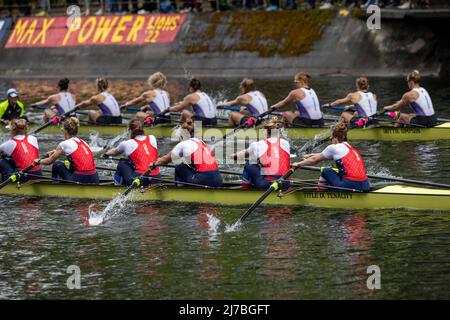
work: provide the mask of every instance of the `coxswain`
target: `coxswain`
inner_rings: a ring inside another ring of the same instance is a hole
[[[349,93],[345,98],[337,100],[329,104],[323,106],[337,106],[345,104],[344,111],[341,115],[340,120],[349,123],[351,127],[364,127],[378,123],[377,119],[371,117],[377,113],[377,100],[376,95],[369,91],[369,82],[367,77],[359,77],[356,81],[356,92]],[[349,111],[353,109],[355,111]]]
[[[338,169],[330,168],[322,168],[319,180],[319,185],[326,185],[352,189],[363,191],[369,191],[371,187],[367,175],[363,159],[356,149],[351,146],[347,141],[347,137],[348,125],[344,122],[339,122],[332,131],[331,140],[332,144],[328,146],[320,153],[306,154],[303,160],[292,165],[298,167],[310,165],[314,165],[326,159],[335,161]],[[323,191],[323,188],[318,189]]]
[[[44,110],[44,122],[47,122],[51,119],[57,116],[60,116],[68,112],[74,108],[76,104],[76,100],[75,95],[68,91],[69,89],[69,82],[70,82],[68,78],[64,78],[58,81],[57,87],[59,92],[43,100],[37,102],[30,105],[30,107],[43,106],[48,106],[50,107]]]
[[[164,114],[170,106],[170,98],[169,94],[165,89],[167,82],[167,80],[164,74],[160,72],[155,72],[148,79],[149,90],[143,93],[138,97],[127,102],[120,107],[125,108],[131,106],[139,105],[145,102],[147,105],[143,107],[136,113],[136,117],[141,119],[146,124],[166,123],[170,122],[170,115]]]
[[[293,112],[289,111],[283,112],[283,125],[290,125],[296,127],[302,127],[323,126],[324,124],[323,118],[318,98],[316,93],[310,86],[309,84],[311,76],[306,72],[302,72],[295,75],[294,82],[297,88],[291,91],[286,98],[270,107],[271,110],[277,110],[291,103],[295,105],[298,110]]]
[[[35,136],[27,134],[28,130],[27,120],[23,119],[14,119],[11,123],[11,128],[12,138],[0,145],[0,152],[2,156],[0,159],[0,171],[4,180],[17,171],[22,170],[33,163],[34,159],[39,158],[39,147],[38,142]],[[43,175],[40,166],[36,166],[27,172],[31,174],[21,178],[21,182],[38,178]]]
[[[93,154],[88,144],[83,140],[77,137],[79,125],[79,120],[74,117],[68,117],[63,123],[63,131],[65,140],[58,145],[55,150],[49,152],[50,156],[42,160],[36,159],[34,164],[49,165],[53,164],[52,169],[52,177],[56,182],[59,179],[86,184],[99,184],[99,177],[95,165]],[[57,160],[61,155],[65,155],[67,160],[63,162]]]
[[[7,99],[0,103],[0,120],[3,124],[7,125],[14,119],[25,119],[28,121],[25,115],[25,107],[23,103],[19,100],[19,96],[17,91],[13,87],[7,91]]]
[[[419,71],[415,70],[408,74],[406,80],[410,91],[404,94],[400,100],[393,104],[385,107],[383,110],[390,111],[389,115],[396,120],[395,126],[398,127],[409,126],[407,125],[422,127],[434,127],[437,123],[437,117],[429,94],[426,89],[420,86],[420,75]],[[409,114],[396,112],[398,110],[409,105],[413,112]]]
[[[130,133],[130,139],[122,142],[118,146],[107,151],[104,156],[106,158],[123,154],[129,158],[125,159],[119,161],[114,179],[117,185],[121,185],[130,186],[135,178],[140,176],[149,169],[150,164],[157,160],[158,156],[158,150],[156,136],[150,135],[146,136],[144,132],[144,122],[140,119],[137,118],[130,121],[128,126],[128,130]],[[148,176],[152,177],[160,178],[159,168],[155,168]],[[152,181],[146,177],[142,181],[145,187],[146,186],[153,182],[158,184],[158,181]]]
[[[201,91],[202,86],[200,80],[194,77],[189,82],[189,93],[183,100],[183,101],[169,108],[169,112],[177,112],[182,111],[181,118],[181,122],[186,122],[184,121],[190,119],[193,121],[201,121],[203,126],[212,126],[217,124],[216,111],[216,106],[210,97],[206,93]],[[194,113],[185,109],[191,106],[194,112]]]
[[[222,177],[219,171],[217,162],[213,153],[207,145],[202,140],[192,137],[194,130],[194,124],[191,119],[187,119],[178,130],[178,136],[181,141],[173,148],[173,150],[162,157],[157,159],[153,165],[159,166],[167,164],[173,161],[183,160],[182,163],[175,166],[175,180],[181,183],[184,182],[213,187],[221,187],[223,183]]]
[[[96,79],[96,83],[98,94],[93,96],[87,100],[80,103],[76,106],[81,109],[89,106],[94,105],[98,107],[100,111],[91,110],[88,112],[89,122],[95,124],[121,124],[122,120],[121,111],[118,103],[112,94],[107,91],[109,86],[108,81],[105,77]]]
[[[279,130],[281,127],[277,117],[273,117],[263,122],[261,126],[267,131],[266,139],[250,143],[249,148],[238,152],[232,155],[235,160],[239,158],[247,158],[248,161],[244,167],[243,174],[243,188],[248,189],[252,187],[259,189],[268,189],[272,183],[287,173],[290,169],[290,145],[288,141],[279,137]],[[290,184],[283,182],[283,189],[287,188]]]
[[[243,79],[241,82],[239,87],[240,91],[240,95],[232,101],[227,102],[222,104],[222,106],[234,106],[239,105],[241,107],[239,112],[235,111],[230,112],[228,122],[229,126],[234,127],[248,123],[250,127],[251,125],[256,124],[256,120],[258,116],[268,110],[268,105],[267,101],[265,97],[260,91],[256,90],[255,82],[251,79]]]

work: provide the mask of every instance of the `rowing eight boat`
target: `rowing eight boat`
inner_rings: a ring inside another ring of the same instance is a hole
[[[326,208],[364,209],[374,209],[383,208],[387,209],[400,208],[446,211],[450,211],[450,190],[421,188],[398,185],[391,185],[366,193],[328,191],[320,192],[309,189],[295,189],[285,194],[272,194],[265,200],[263,204],[294,206],[308,206]],[[204,190],[198,188],[178,187],[171,185],[161,185],[153,189],[142,192],[135,192],[133,196],[136,201],[162,201],[192,203],[207,203],[217,205],[247,205],[252,204],[261,196],[264,191],[254,190],[243,190],[239,187],[211,188]],[[25,183],[18,189],[14,184],[10,184],[0,190],[0,194],[9,194],[30,196],[97,199],[109,200],[124,192],[126,188],[113,186],[112,184],[94,185],[59,184],[44,182]]]
[[[347,137],[352,140],[368,140],[391,141],[407,141],[420,140],[424,141],[433,140],[450,140],[450,121],[431,128],[421,128],[417,127],[399,128],[395,128],[391,126],[384,126],[350,130]],[[125,125],[82,125],[79,129],[79,135],[87,135],[91,132],[97,132],[104,136],[116,136],[121,134],[128,129]],[[286,130],[288,138],[293,139],[312,139],[328,128],[289,128]],[[146,133],[155,135],[157,137],[171,137],[173,133],[173,126],[169,125],[159,125],[146,128]],[[228,132],[231,132],[232,128],[220,127],[203,127],[203,139],[209,139],[213,136],[220,138]],[[258,131],[246,129],[236,132],[235,136],[239,139],[243,139],[247,137],[257,139],[255,135]],[[63,134],[59,126],[51,126],[42,131],[51,134]],[[31,131],[35,126],[31,126]],[[7,130],[2,127],[4,131]]]

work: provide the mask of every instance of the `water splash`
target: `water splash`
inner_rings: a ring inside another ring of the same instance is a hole
[[[113,147],[120,141],[124,140],[128,138],[128,131],[125,130],[125,131],[120,134],[109,140],[99,137],[99,133],[94,131],[91,131],[89,135],[89,139],[90,139],[89,145],[93,153],[96,154],[100,153],[109,149]]]
[[[239,231],[241,226],[242,226],[242,222],[239,220],[234,223],[235,224],[230,225],[226,225],[225,228],[225,233],[227,233]]]
[[[208,227],[209,227],[208,231],[214,234],[216,234],[220,225],[221,220],[211,214],[207,214],[208,219],[207,224],[208,222]]]
[[[98,213],[94,210],[92,208],[95,204],[90,205],[88,212],[89,216],[87,220],[86,219],[86,224],[90,226],[97,226],[105,222],[122,213],[125,209],[129,209],[132,203],[127,201],[131,198],[131,194],[127,195],[128,196],[119,195],[109,202],[107,206],[100,212]]]

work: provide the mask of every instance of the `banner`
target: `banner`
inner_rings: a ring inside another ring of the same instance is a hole
[[[185,14],[151,14],[149,15],[97,16],[77,17],[40,17],[20,18],[15,25],[4,48],[35,47],[63,47],[89,45],[141,45],[157,43],[172,43],[185,19]]]
[[[6,18],[4,19],[0,19],[0,45],[3,45],[4,41],[5,40],[7,31],[11,22],[11,20],[10,18]]]

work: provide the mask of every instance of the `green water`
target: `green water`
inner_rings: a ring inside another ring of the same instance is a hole
[[[275,208],[261,207],[235,232],[225,232],[225,226],[234,223],[247,207],[216,207],[208,205],[197,205],[149,203],[128,204],[127,208],[99,227],[88,227],[83,224],[89,205],[96,201],[27,198],[18,196],[0,196],[0,298],[29,299],[116,299],[125,298],[148,299],[389,299],[450,298],[450,213],[439,213],[403,210],[364,211],[315,209],[298,207]],[[423,179],[445,183],[450,182],[450,141],[394,143],[372,141],[355,143],[364,158],[370,173],[385,173],[404,178]],[[322,104],[353,89],[353,78],[328,78],[315,81],[315,87]],[[383,104],[397,100],[406,89],[402,79],[374,79],[372,88]],[[424,86],[431,92],[434,104],[442,117],[449,117],[449,85],[436,79],[427,79]],[[292,86],[292,81],[276,82],[265,81],[259,85],[272,103],[281,98]],[[236,81],[208,81],[209,92],[215,92],[217,97],[235,95],[237,91]],[[377,264],[381,271],[381,290],[367,289],[367,267]],[[66,283],[69,275],[66,270],[72,264],[81,269],[81,289],[68,290]],[[40,141],[42,151],[55,147],[59,139],[45,135]],[[216,229],[208,224],[208,214],[221,221]],[[161,153],[167,152],[172,144],[160,140]],[[314,178],[314,173],[300,172],[298,176]],[[0,83],[0,92],[10,84]],[[108,202],[98,202],[98,211]]]

